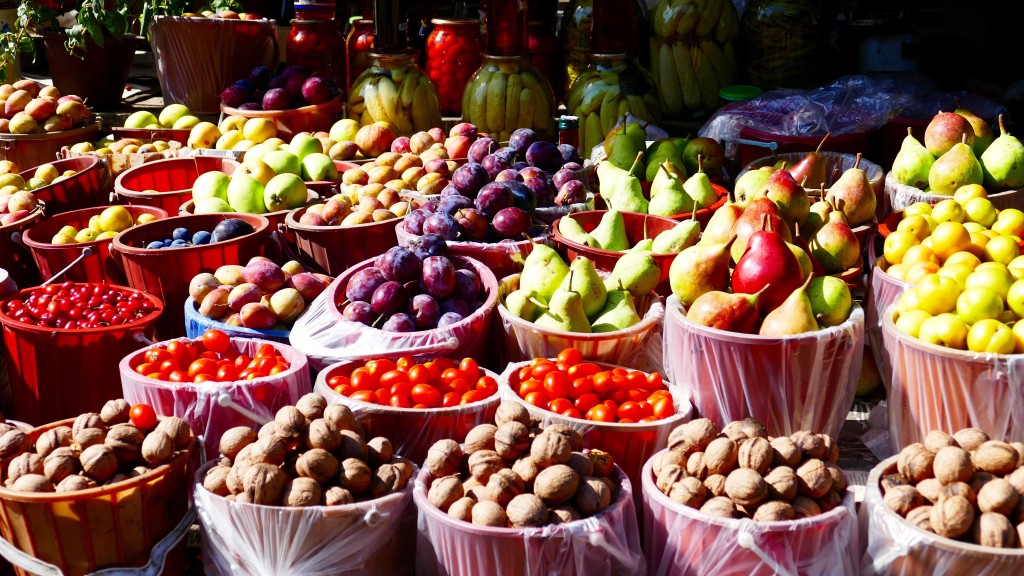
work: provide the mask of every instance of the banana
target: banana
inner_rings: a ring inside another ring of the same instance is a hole
[[[681,112],[683,108],[683,97],[680,84],[673,58],[673,50],[667,42],[660,47],[658,59],[659,67],[658,82],[665,105],[666,111],[673,114]]]
[[[359,103],[353,104],[349,106],[350,114],[357,115],[361,115],[366,108],[365,104],[362,100]]]
[[[718,107],[719,98],[718,94],[719,88],[714,71],[710,64],[705,57],[699,46],[694,45],[690,47],[690,55],[692,59],[694,72],[700,91],[703,110],[713,110]]]
[[[584,123],[584,130],[582,131],[583,141],[583,145],[580,150],[581,155],[585,158],[589,158],[593,147],[597,146],[603,140],[601,127],[599,118],[597,114],[590,114],[586,116]]]
[[[686,109],[692,110],[696,110],[700,109],[701,103],[700,89],[697,85],[697,79],[694,72],[690,56],[685,45],[680,43],[674,43],[672,46],[673,60],[679,80],[683,103]]]
[[[399,94],[396,86],[389,77],[380,77],[376,85],[377,93],[388,119],[396,119],[399,114]]]
[[[519,113],[519,95],[522,89],[522,84],[520,74],[513,74],[508,77],[506,90],[505,103],[505,110],[503,126],[507,130],[515,129]]]
[[[719,46],[712,41],[706,39],[701,42],[700,48],[705,58],[710,64],[715,73],[719,87],[728,86],[734,82],[731,76],[731,68],[728,63],[724,54]]]
[[[521,76],[525,88],[529,88],[533,97],[533,120],[528,124],[522,124],[519,126],[530,127],[542,134],[546,134],[551,132],[552,119],[549,100],[547,96],[550,92],[540,82],[532,73],[524,71]],[[522,99],[520,106],[522,109]],[[520,116],[522,119],[522,112]]]
[[[691,2],[683,2],[680,6],[681,16],[675,30],[676,36],[685,36],[691,34],[696,28],[699,21],[705,0],[694,0]]]
[[[388,120],[387,113],[378,94],[376,84],[368,82],[363,89],[363,95],[366,108],[366,113],[373,119],[370,123],[379,120]]]
[[[436,98],[430,89],[429,85],[417,83],[417,87],[414,92],[414,102],[412,108],[412,128],[416,131],[421,131],[428,130],[432,127],[431,108],[437,106]]]
[[[651,122],[655,120],[642,97],[634,95],[626,95],[626,100],[629,109],[633,116],[646,121]]]
[[[739,19],[737,12],[731,1],[723,3],[720,17],[715,27],[714,38],[717,43],[722,44],[733,39],[738,31]]]
[[[488,83],[484,80],[478,80],[472,85],[473,93],[470,109],[470,114],[471,122],[477,126],[480,132],[489,132],[491,131],[487,123],[486,104]]]
[[[614,126],[618,114],[617,99],[617,92],[607,91],[603,100],[600,109],[600,113],[601,127],[604,133],[608,133]]]
[[[730,70],[730,76],[735,79],[738,76],[737,61],[735,49],[733,42],[731,41],[725,43],[722,47],[723,52],[726,62],[729,66]]]
[[[683,7],[684,2],[678,0],[669,3],[666,16],[667,20],[664,25],[663,32],[660,37],[667,38],[672,37],[675,33],[686,12]]]
[[[706,38],[713,33],[722,11],[724,3],[732,0],[706,0],[701,16],[696,28],[696,34],[698,38]]]
[[[524,87],[520,93],[519,98],[519,118],[515,127],[528,127],[532,126],[534,114],[534,98],[533,93],[530,88]]]
[[[579,107],[579,111],[584,114],[588,114],[597,112],[602,103],[604,96],[611,87],[605,83],[601,82],[597,82],[587,87],[586,91],[583,95]]]
[[[366,109],[361,115],[359,119],[360,126],[364,126],[372,124],[377,120],[371,114],[369,109]]]
[[[414,97],[420,76],[409,73],[406,78],[405,81],[401,84],[400,97],[401,102],[404,107],[408,107],[413,104]]]
[[[505,116],[506,76],[501,73],[493,74],[487,86],[487,124],[491,131],[499,131],[503,127]]]

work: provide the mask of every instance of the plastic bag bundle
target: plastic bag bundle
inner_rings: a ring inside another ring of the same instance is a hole
[[[757,523],[749,519],[731,519],[714,517],[673,501],[658,489],[654,482],[652,458],[643,468],[643,483],[645,552],[649,576],[701,576],[711,574],[740,574],[754,576],[824,576],[858,574],[859,537],[853,491],[847,491],[840,506],[820,515],[800,520]]]
[[[426,576],[547,576],[556,574],[563,576],[643,576],[645,569],[630,481],[619,468],[619,488],[616,498],[609,507],[595,516],[566,524],[524,529],[498,528],[475,525],[449,517],[427,501],[427,493],[431,479],[428,471],[422,471],[415,480],[414,498],[418,511],[418,534],[416,552],[417,575]]]
[[[206,330],[215,329],[222,331],[232,337],[241,338],[254,338],[263,339],[283,344],[287,344],[289,340],[289,331],[283,330],[259,330],[226,324],[204,316],[200,314],[194,301],[190,296],[184,303],[185,331],[187,337],[193,339],[199,338]]]
[[[232,338],[231,345],[238,352],[254,357],[261,344],[272,344],[289,363],[289,369],[278,374],[251,380],[228,382],[180,383],[150,379],[135,372],[134,368],[142,362],[145,349],[122,358],[119,367],[124,397],[130,404],[149,403],[159,415],[180,417],[185,420],[196,434],[203,436],[206,458],[211,459],[217,458],[220,438],[225,431],[236,426],[258,427],[272,419],[281,407],[295,404],[300,397],[311,390],[309,366],[305,356],[295,348],[265,340]],[[234,408],[231,404],[244,410],[248,415]],[[165,347],[166,341],[154,346]]]
[[[371,501],[337,506],[286,507],[236,503],[207,491],[202,485],[204,474],[215,463],[210,463],[196,474],[194,492],[202,532],[204,569],[209,575],[234,576],[302,575],[307,576],[355,576],[369,574],[396,576],[412,574],[411,552],[413,548],[415,513],[412,503],[412,482],[401,491]]]
[[[838,437],[854,397],[860,373],[864,342],[864,311],[855,304],[847,321],[838,326],[794,336],[768,337],[723,331],[696,324],[685,318],[681,303],[674,295],[668,300],[665,325],[664,352],[667,380],[682,388],[699,415],[710,418],[719,426],[751,416],[764,423],[770,436],[789,435],[801,429]]]
[[[933,345],[900,332],[894,324],[895,303],[883,312],[882,329],[884,343],[891,365],[891,379],[887,387],[890,439],[894,452],[914,442],[922,442],[930,430],[941,430],[950,434],[967,427],[979,428],[994,438],[1019,438],[1024,436],[1024,355],[1001,355],[973,353]]]
[[[861,564],[861,574],[868,576],[959,576],[969,574],[973,576],[1018,576],[1024,572],[1024,549],[990,548],[941,537],[934,533],[925,531],[909,523],[886,505],[880,487],[880,480],[884,475],[896,472],[897,457],[894,456],[878,464],[869,475],[865,497],[860,507],[861,538],[865,546]]]

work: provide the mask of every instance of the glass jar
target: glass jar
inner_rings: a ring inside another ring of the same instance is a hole
[[[592,25],[593,0],[573,0],[562,16],[562,25],[561,40],[566,72],[564,85],[566,94],[579,74],[583,72],[589,61],[588,55],[590,51],[590,33]]]
[[[374,46],[373,19],[358,19],[353,21],[345,42],[346,64],[346,89],[351,91],[351,87],[356,78],[370,66],[370,53]]]
[[[348,98],[348,116],[364,126],[379,121],[391,122],[398,135],[410,136],[417,132],[441,126],[440,104],[437,89],[426,74],[416,66],[416,53],[410,50],[402,53],[392,54],[370,54],[371,64],[354,82]]]
[[[342,57],[344,41],[336,22],[332,20],[291,20],[292,28],[286,42],[285,54],[287,63],[302,66],[331,79],[340,85],[344,79],[344,69],[345,63]]]
[[[336,4],[332,1],[309,2],[299,0],[294,3],[295,20],[334,20],[336,12]]]
[[[569,113],[578,117],[580,122],[580,154],[588,157],[593,147],[601,143],[617,122],[626,112],[641,120],[658,124],[661,119],[661,109],[657,87],[652,74],[642,67],[636,57],[623,54],[600,54],[592,56],[593,61],[576,80],[567,98],[567,109]]]
[[[547,81],[532,64],[528,55],[514,56],[499,56],[483,54],[483,64],[470,79],[463,94],[462,107],[462,121],[476,125],[479,132],[491,133],[500,142],[507,141],[512,131],[518,128],[532,128],[543,139],[555,139],[554,113],[555,109],[553,93]]]
[[[462,96],[466,85],[473,72],[480,66],[483,43],[479,21],[474,19],[433,19],[432,23],[434,27],[426,42],[426,72],[438,88],[442,113],[457,116],[461,114]]]
[[[828,49],[828,26],[824,6],[814,0],[752,0],[745,9],[742,20],[745,74],[747,82],[767,90],[780,87],[807,88],[818,86],[821,80],[822,60]]]
[[[533,65],[537,68],[548,81],[554,93],[556,103],[563,102],[565,98],[566,87],[565,76],[565,65],[560,45],[550,22],[534,20],[529,23],[529,49]]]

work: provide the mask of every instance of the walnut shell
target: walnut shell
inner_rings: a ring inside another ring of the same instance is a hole
[[[447,513],[451,505],[465,496],[462,484],[458,477],[453,475],[434,479],[428,492],[428,501],[437,508],[443,512]]]
[[[535,480],[541,469],[537,466],[529,455],[517,459],[511,468],[515,472],[523,479],[527,487],[532,487]]]
[[[1014,448],[1005,442],[991,440],[985,442],[974,451],[972,459],[976,468],[998,476],[1002,476],[1011,473],[1017,466],[1019,456]]]
[[[20,430],[15,429],[5,432],[0,438],[0,459],[6,459],[11,458],[23,452],[30,450],[32,446],[31,442],[26,434]]]
[[[821,497],[816,500],[823,512],[827,512],[841,505],[843,498],[841,495],[834,491],[831,490]]]
[[[1015,509],[1020,496],[1010,482],[1002,478],[997,478],[984,485],[977,494],[977,504],[982,513],[993,512],[1005,515],[1010,515]]]
[[[98,444],[103,444],[107,433],[106,429],[92,428],[84,428],[75,433],[74,437],[73,446],[77,446],[77,450],[83,450],[90,446]]]
[[[450,439],[436,441],[430,448],[424,462],[424,466],[434,478],[456,474],[460,471],[463,452],[458,443]]]
[[[495,430],[494,441],[495,451],[505,459],[511,461],[516,460],[527,452],[530,448],[530,431],[525,425],[518,421],[513,420],[502,424]]]
[[[917,484],[916,487],[919,493],[927,500],[932,503],[936,502],[942,495],[944,486],[938,479],[930,478],[922,481]]]
[[[506,468],[506,463],[497,452],[490,450],[480,450],[469,455],[468,462],[468,468],[471,475],[483,484],[486,484],[492,474],[502,469]]]
[[[283,465],[288,455],[288,444],[285,438],[275,433],[258,439],[252,446],[249,453],[249,457],[253,463],[263,463],[278,466]]]
[[[823,459],[826,457],[828,448],[824,443],[823,436],[807,431],[799,431],[789,436],[795,445],[799,448],[804,459]]]
[[[235,502],[240,504],[247,503],[252,503],[250,497],[244,492],[242,492],[237,494],[233,494],[227,498]]]
[[[709,470],[706,462],[705,461],[705,453],[701,452],[695,452],[690,454],[685,466],[687,474],[696,478],[703,480],[709,475]]]
[[[708,493],[716,497],[726,496],[725,485],[726,477],[722,475],[710,475],[704,481],[704,485]]]
[[[30,474],[41,475],[44,473],[43,459],[37,453],[27,452],[19,455],[9,462],[7,474],[7,481],[12,482],[16,481],[19,477]]]
[[[720,434],[717,427],[709,418],[698,418],[675,428],[670,434],[668,440],[668,446],[670,450],[678,450],[686,454],[693,451],[704,451],[707,447]]]
[[[128,478],[133,478],[141,476],[146,474],[152,471],[152,469],[146,466],[141,465],[135,467],[127,473]],[[227,468],[231,469],[229,466]]]
[[[511,499],[506,508],[506,514],[511,525],[515,528],[537,527],[542,526],[547,522],[548,512],[548,508],[539,497],[533,494],[520,494]]]
[[[1024,468],[1018,468],[1012,473],[1005,478],[1014,486],[1014,487],[1020,495],[1024,496]]]
[[[116,424],[107,433],[103,443],[113,450],[119,462],[123,464],[129,464],[138,460],[141,454],[141,448],[145,438],[145,434],[138,428],[130,424]]]
[[[129,422],[131,407],[126,400],[121,399],[107,401],[99,414],[102,422],[108,426]]]
[[[368,448],[366,442],[360,434],[350,430],[341,430],[341,443],[335,453],[339,459],[351,458],[350,457],[358,458],[364,461],[368,460]]]
[[[397,492],[405,488],[407,482],[402,472],[396,466],[389,464],[384,464],[377,468],[371,479],[370,493],[373,498],[379,498],[383,496]]]
[[[192,431],[188,424],[182,419],[177,417],[172,416],[161,419],[156,428],[157,431],[162,431],[171,438],[174,450],[183,450],[188,447],[192,439]]]
[[[546,505],[554,506],[568,502],[576,493],[581,477],[573,468],[563,464],[558,464],[542,470],[535,479],[534,486],[534,493],[543,500]]]
[[[557,464],[564,464],[570,460],[573,450],[572,444],[566,435],[553,431],[546,430],[534,439],[530,447],[530,456],[540,468],[545,468]]]
[[[466,522],[472,522],[472,510],[477,502],[471,498],[465,496],[458,499],[449,506],[447,513],[449,517]],[[505,514],[503,510],[501,514]]]
[[[366,463],[356,458],[349,458],[341,461],[338,478],[338,485],[357,495],[363,493],[368,490],[371,484],[373,473]]]
[[[472,477],[471,477],[463,481],[463,488],[465,496],[470,498],[478,502],[486,500],[490,500],[489,494],[485,486]]]
[[[561,424],[551,424],[544,428],[544,430],[549,433],[556,433],[565,436],[569,441],[573,451],[583,451],[583,437],[578,431],[568,426]]]
[[[495,423],[499,428],[506,423],[514,421],[522,424],[527,427],[531,422],[531,418],[527,409],[519,403],[505,400],[500,403],[495,415]]]
[[[840,455],[838,443],[829,436],[823,434],[822,437],[826,450],[826,454],[823,459],[828,463],[837,463]]]
[[[787,437],[778,437],[773,439],[769,442],[772,448],[772,467],[783,466],[794,468],[798,466],[802,458],[801,450],[791,438]]]
[[[977,495],[973,488],[969,484],[962,482],[955,482],[942,487],[939,499],[943,497],[960,496],[964,497],[970,502],[972,506],[977,506]]]
[[[410,481],[415,473],[415,469],[413,463],[408,459],[397,457],[393,457],[389,463],[397,469],[401,474],[405,482]]]
[[[737,462],[740,467],[752,469],[763,475],[769,471],[773,458],[773,450],[771,445],[767,439],[758,437],[746,440],[739,445]],[[716,473],[709,464],[709,472],[713,474]],[[725,474],[721,470],[719,473]]]
[[[890,474],[883,476],[880,483],[883,494],[893,487],[896,486],[904,486],[909,485],[909,481],[901,475],[897,473],[898,474]]]
[[[84,413],[76,417],[72,426],[72,432],[77,435],[80,430],[87,428],[95,428],[106,429],[106,425],[100,415],[96,413],[88,412],[90,413]]]
[[[685,469],[686,463],[688,459],[688,455],[683,450],[673,450],[669,449],[656,454],[652,463],[652,470],[656,478],[662,469],[669,465],[675,465]]]
[[[48,455],[58,448],[70,446],[73,441],[74,435],[71,428],[67,426],[57,426],[41,434],[36,441],[36,453],[45,459]]]
[[[317,448],[325,450],[329,452],[333,452],[339,448],[342,442],[341,431],[333,421],[321,418],[313,420],[309,425],[307,431],[307,443],[310,448]]]
[[[946,446],[941,448],[936,452],[932,466],[935,476],[943,485],[955,482],[968,482],[975,472],[975,467],[969,452],[957,446]]]
[[[352,493],[346,489],[338,486],[334,486],[324,491],[324,504],[327,506],[332,506],[352,504],[356,501]]]
[[[831,478],[831,490],[840,493],[847,491],[848,483],[845,474],[835,463],[826,461],[825,466]]]
[[[81,464],[79,458],[73,450],[68,447],[62,447],[55,450],[43,460],[43,473],[50,482],[57,485],[67,477],[76,473],[81,469]]]
[[[733,518],[736,513],[736,507],[732,500],[727,497],[719,496],[715,496],[706,501],[700,509],[701,512],[712,516],[727,518]]]
[[[790,503],[792,506],[797,518],[806,518],[816,516],[822,513],[822,510],[818,503],[814,500],[803,496],[796,496]]]
[[[484,501],[473,504],[470,514],[470,520],[473,524],[478,525],[504,528],[508,526],[509,522],[505,509],[493,502]]]
[[[727,477],[725,485],[726,495],[736,503],[745,506],[756,506],[765,500],[768,495],[768,486],[762,476],[755,471],[743,468],[734,469]]]
[[[525,489],[525,483],[519,475],[510,469],[503,469],[491,475],[485,487],[486,498],[506,508],[509,502],[515,497],[523,493]]]
[[[593,476],[610,478],[614,472],[615,464],[613,456],[609,453],[605,451],[597,449],[588,449],[585,453],[590,460],[593,466]]]
[[[564,505],[562,506],[554,507],[549,509],[548,524],[552,524],[555,525],[573,522],[581,519],[582,517],[576,509],[570,505]]]
[[[960,447],[952,435],[940,430],[931,430],[926,436],[923,443],[926,448],[933,453],[938,453],[943,447]]]
[[[996,478],[994,475],[988,472],[980,470],[976,470],[974,474],[971,478],[968,483],[975,493],[978,493],[984,485]]]
[[[990,512],[984,512],[977,519],[972,528],[972,540],[979,545],[1000,548],[1017,548],[1017,536],[1016,531],[1007,517],[1002,514]]]
[[[368,463],[373,467],[378,467],[383,464],[389,463],[393,460],[394,451],[392,443],[386,437],[376,437],[367,442],[367,447]]]
[[[1015,450],[1019,455],[1017,467],[1024,467],[1024,442],[1010,442],[1010,444]]]
[[[786,466],[781,466],[772,469],[768,474],[764,476],[764,480],[767,485],[769,499],[789,501],[793,500],[797,495],[799,483],[796,473],[793,469]]]
[[[78,491],[97,487],[97,484],[89,478],[79,475],[71,475],[66,477],[56,486],[55,491],[61,493]]]
[[[742,440],[756,437],[767,438],[767,431],[763,424],[753,418],[748,417],[742,420],[731,422],[722,430],[723,434],[738,444]]]
[[[339,463],[336,457],[329,452],[323,449],[314,448],[307,451],[299,456],[296,462],[296,471],[299,476],[312,479],[322,484],[327,484],[338,474],[339,468]]]
[[[701,508],[706,500],[707,494],[706,489],[701,481],[693,477],[687,477],[669,486],[667,493],[670,499],[686,506],[697,509]]]
[[[464,443],[464,452],[470,454],[482,450],[486,450],[495,451],[495,435],[498,427],[493,424],[485,423],[476,426],[467,433]]]
[[[255,431],[250,428],[243,426],[238,426],[225,431],[220,440],[219,445],[219,450],[221,454],[230,459],[234,460],[240,451],[247,446],[254,443],[257,439],[257,435]]]
[[[738,452],[738,448],[736,443],[726,437],[722,437],[714,440],[708,445],[703,454],[703,462],[707,469],[705,476],[702,477],[698,474],[692,474],[702,479],[708,474],[721,474],[726,475],[737,466]]]
[[[669,488],[674,484],[687,476],[686,471],[676,465],[670,465],[662,469],[660,474],[656,477],[655,485],[663,493],[668,494]]]
[[[592,476],[594,472],[594,467],[592,462],[587,455],[581,452],[573,452],[569,460],[566,464],[576,472],[581,477]]]
[[[12,485],[11,489],[16,491],[31,492],[54,492],[55,489],[52,483],[44,476],[37,474],[28,474],[20,476]]]
[[[98,483],[102,483],[111,477],[116,473],[118,465],[118,461],[116,456],[110,448],[101,444],[97,444],[89,447],[83,450],[79,458],[83,471],[90,477]]]
[[[307,393],[300,398],[295,404],[295,408],[305,417],[308,422],[318,419],[323,418],[327,403],[326,399],[318,394],[314,393]]]
[[[953,438],[957,443],[961,447],[969,452],[974,451],[984,443],[990,439],[986,433],[976,428],[965,428],[953,434]]]
[[[249,502],[256,504],[271,505],[278,504],[284,489],[290,478],[277,466],[265,463],[253,464],[246,472],[243,481],[244,492]]]
[[[306,430],[308,426],[308,422],[303,414],[294,406],[284,406],[275,414],[276,434],[290,441],[299,438]]]
[[[310,478],[302,477],[295,478],[286,483],[282,491],[281,501],[281,505],[292,507],[304,507],[321,505],[322,497],[322,491],[320,483]]]
[[[967,499],[959,496],[943,498],[933,505],[930,517],[930,523],[936,534],[949,538],[956,538],[968,532],[973,524],[975,515],[973,507]]]
[[[260,428],[257,433],[257,438],[260,439],[277,433],[277,424],[273,421],[269,421]]]
[[[820,498],[830,491],[832,484],[832,478],[823,461],[819,459],[810,459],[803,463],[796,471],[798,482],[798,492],[803,495],[813,498]]]
[[[916,527],[926,531],[934,533],[934,530],[931,525],[930,517],[933,507],[934,506],[920,506],[910,511],[906,517],[907,522]]]
[[[227,477],[231,471],[231,467],[221,466],[215,466],[207,471],[204,477],[203,484],[204,488],[210,492],[222,496],[226,496],[231,493],[227,485]]]
[[[921,443],[913,443],[904,448],[899,454],[897,462],[897,468],[900,474],[914,483],[919,482],[927,478],[934,477],[933,464],[936,454],[930,451]]]
[[[156,467],[168,461],[174,453],[174,441],[165,433],[158,430],[154,430],[148,434],[142,444],[141,451],[141,455],[144,461],[151,466]]]
[[[349,430],[354,432],[361,436],[363,435],[363,427],[355,416],[347,406],[340,404],[330,404],[324,410],[323,419],[330,421],[337,427],[339,431],[345,430]]]
[[[797,513],[793,506],[787,502],[779,501],[769,501],[758,507],[752,519],[757,522],[778,521],[788,521],[797,518]]]

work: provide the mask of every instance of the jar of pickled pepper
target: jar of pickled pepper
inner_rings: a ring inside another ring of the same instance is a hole
[[[343,81],[345,65],[343,58],[344,41],[337,24],[332,20],[291,20],[292,28],[286,42],[286,60],[288,64],[299,65],[311,70],[316,74],[327,77],[339,84]]]
[[[553,139],[555,135],[554,112],[555,108],[553,92],[547,81],[533,65],[528,55],[514,56],[499,56],[484,53],[483,64],[468,82],[462,99],[462,121],[476,125],[479,131],[491,133],[501,142],[508,140],[511,133],[518,128],[532,128],[542,139]]]
[[[364,126],[380,121],[391,122],[399,135],[410,136],[419,131],[426,131],[433,127],[441,126],[440,102],[437,89],[426,74],[416,66],[416,52],[411,50],[398,53],[370,53],[371,65],[354,81],[348,97],[348,116]]]
[[[440,97],[441,109],[444,114],[460,115],[463,92],[470,77],[480,65],[483,42],[479,20],[471,19],[432,19],[434,27],[426,41],[426,72],[437,87]]]
[[[361,73],[370,66],[370,52],[374,47],[374,24],[372,19],[358,19],[353,21],[345,42],[346,66],[346,89],[351,90],[352,84]]]

